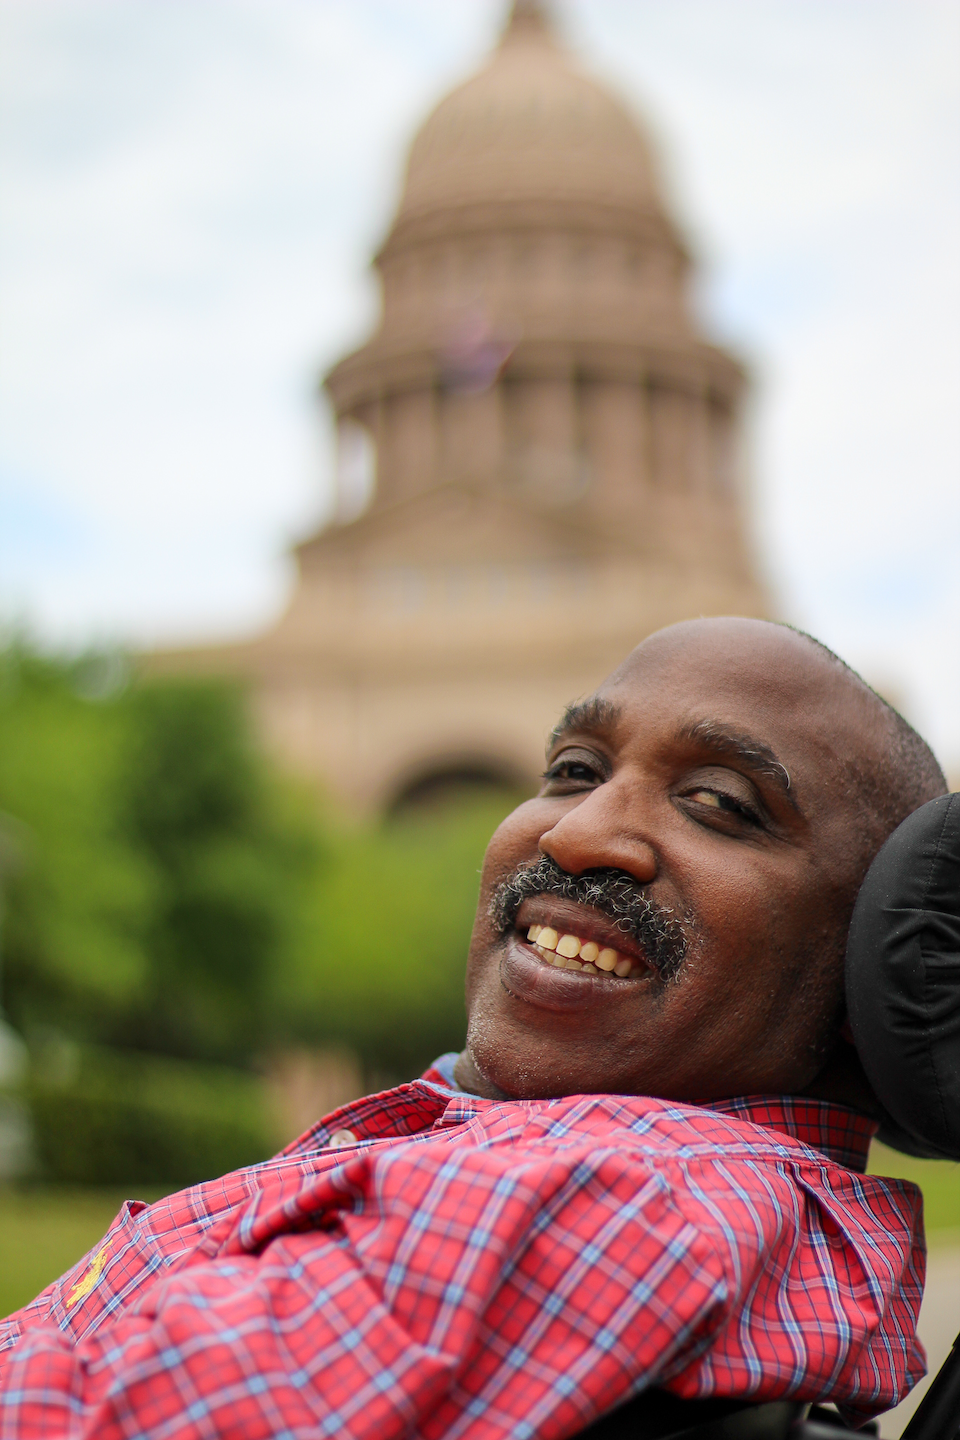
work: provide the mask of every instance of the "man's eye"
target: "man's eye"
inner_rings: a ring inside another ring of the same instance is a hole
[[[590,785],[601,782],[603,778],[595,767],[583,759],[560,759],[545,771],[542,778],[546,784],[559,782],[573,786]]]
[[[699,788],[687,793],[686,798],[693,800],[700,805],[742,818],[753,824],[759,824],[759,816],[754,808],[747,803],[727,793],[707,788]]]

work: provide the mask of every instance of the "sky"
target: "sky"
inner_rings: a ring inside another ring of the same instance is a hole
[[[477,66],[503,19],[499,0],[0,0],[0,619],[56,646],[180,644],[255,634],[282,612],[293,579],[286,549],[330,514],[333,436],[317,378],[375,323],[377,295],[366,264],[389,222],[411,133],[443,92]],[[661,155],[671,201],[701,266],[696,302],[707,332],[745,358],[755,382],[747,429],[751,532],[780,615],[818,634],[901,706],[960,778],[960,0],[554,0],[565,34],[589,67],[615,85],[640,114]]]

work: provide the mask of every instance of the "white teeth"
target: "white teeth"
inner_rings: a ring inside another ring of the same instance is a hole
[[[542,957],[556,968],[583,971],[595,975],[605,974],[623,978],[641,973],[642,967],[611,947],[601,947],[594,941],[582,941],[575,935],[565,932],[561,934],[555,928],[534,923],[528,928],[527,939],[533,943]]]

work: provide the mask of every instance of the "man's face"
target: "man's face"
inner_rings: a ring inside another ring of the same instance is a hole
[[[745,1093],[796,1092],[815,1079],[834,1040],[841,998],[843,940],[865,860],[853,786],[841,758],[869,766],[878,745],[873,712],[855,683],[802,637],[763,622],[719,619],[674,626],[642,644],[585,705],[574,707],[549,749],[542,791],[503,821],[488,847],[467,974],[469,1032],[460,1080],[482,1093],[529,1097],[586,1092],[635,1093],[701,1101]]]

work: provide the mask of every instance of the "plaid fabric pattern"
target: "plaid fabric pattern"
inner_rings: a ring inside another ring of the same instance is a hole
[[[272,1160],[154,1203],[127,1201],[102,1244],[0,1329],[0,1437],[117,1440],[299,1440],[323,1436],[562,1440],[646,1386],[662,1383],[680,1395],[831,1398],[859,1417],[893,1405],[924,1371],[915,1329],[924,1274],[919,1191],[905,1182],[863,1176],[830,1154],[862,1167],[871,1127],[858,1116],[825,1102],[759,1097],[704,1108],[645,1098],[596,1095],[503,1104],[453,1092],[435,1070],[422,1079],[340,1109]],[[359,1138],[347,1148],[329,1149],[330,1136],[346,1127]]]

